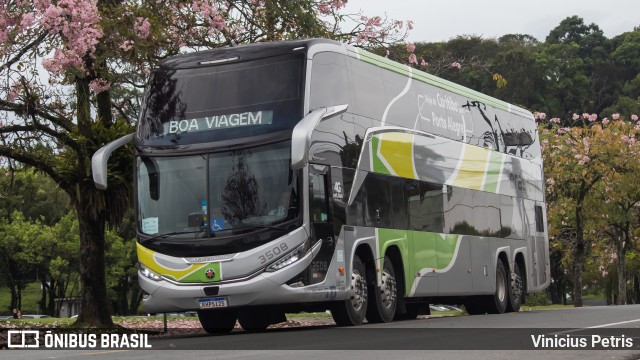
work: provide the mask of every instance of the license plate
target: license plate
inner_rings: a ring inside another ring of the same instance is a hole
[[[205,309],[216,308],[227,307],[227,300],[223,297],[219,297],[215,298],[205,298],[199,299],[199,305],[200,309]]]

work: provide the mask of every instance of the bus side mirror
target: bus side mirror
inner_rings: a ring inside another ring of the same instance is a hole
[[[307,164],[310,144],[313,131],[321,120],[340,114],[346,111],[349,105],[345,104],[336,106],[316,109],[305,116],[295,127],[292,134],[291,161],[291,167],[295,170],[302,168]]]
[[[98,150],[92,157],[91,163],[92,165],[92,173],[94,182],[97,188],[101,190],[107,189],[107,163],[110,156],[113,151],[122,146],[133,141],[135,133],[131,133],[109,143]]]

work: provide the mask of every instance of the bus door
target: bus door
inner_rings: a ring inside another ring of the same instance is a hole
[[[309,164],[309,205],[312,242],[318,241],[322,241],[320,251],[312,261],[311,265],[308,269],[309,272],[308,277],[310,284],[316,284],[325,280],[336,246],[336,240],[333,229],[333,218],[330,205],[331,194],[330,183],[330,167],[325,165]]]

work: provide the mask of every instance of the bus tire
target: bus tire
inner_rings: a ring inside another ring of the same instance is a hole
[[[246,331],[255,332],[264,331],[271,324],[270,313],[265,311],[244,310],[238,312],[238,321],[241,327]]]
[[[506,311],[509,300],[509,293],[510,283],[507,271],[502,260],[498,260],[496,266],[496,289],[494,295],[488,297],[487,312],[493,314],[501,314]]]
[[[394,269],[393,264],[388,256],[385,256],[381,275],[382,281],[382,285],[377,287],[376,283],[369,287],[369,298],[374,300],[375,304],[371,304],[368,308],[366,317],[369,323],[380,323],[393,321],[397,307],[398,297],[397,280]]]
[[[332,316],[335,322],[339,326],[354,326],[359,325],[364,321],[368,305],[368,298],[366,272],[365,267],[359,256],[356,254],[354,255],[351,278],[351,297],[343,301],[336,302],[331,310]]]
[[[524,289],[523,276],[519,264],[515,261],[513,272],[510,283],[509,292],[509,302],[506,309],[507,312],[519,312],[521,307]]]
[[[237,318],[237,312],[233,310],[198,310],[197,312],[200,323],[205,331],[210,334],[222,334],[231,332],[235,326]]]

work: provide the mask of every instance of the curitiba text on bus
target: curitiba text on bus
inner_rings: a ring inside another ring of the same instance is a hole
[[[262,125],[272,124],[273,116],[273,111],[270,110],[266,111],[248,112],[229,114],[217,115],[191,119],[177,120],[172,120],[164,124],[164,134],[192,132],[211,130],[227,129],[239,127]]]

